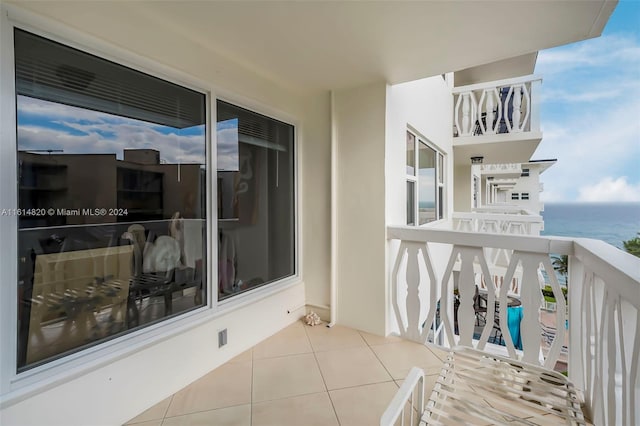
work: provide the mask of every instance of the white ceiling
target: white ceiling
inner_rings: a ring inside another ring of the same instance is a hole
[[[65,2],[53,1],[19,2],[20,6],[52,17],[89,32],[109,20],[126,31],[128,25],[147,25],[150,36],[155,31],[171,31],[280,84],[299,90],[323,90],[349,87],[377,80],[399,83],[534,53],[539,50],[599,35],[617,2],[605,0],[577,1],[538,1],[446,1],[412,2],[396,1],[374,2],[308,1],[288,2],[270,1]]]

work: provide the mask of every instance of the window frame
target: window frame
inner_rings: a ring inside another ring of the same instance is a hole
[[[217,91],[218,95],[212,100],[214,107],[211,117],[217,117],[217,100],[222,101],[248,110],[272,119],[280,121],[293,127],[293,176],[294,238],[293,261],[294,273],[278,280],[259,286],[218,301],[218,294],[217,283],[215,289],[209,289],[215,293],[215,307],[227,311],[254,302],[298,283],[302,275],[301,227],[301,219],[299,215],[299,178],[300,164],[298,139],[299,135],[299,121],[282,112],[220,90]],[[217,206],[211,205],[216,215],[210,219],[218,224]],[[217,184],[213,183],[215,195],[217,202]],[[218,257],[217,243],[215,253],[216,265]],[[217,170],[212,178],[217,180]],[[218,282],[218,276],[216,267],[216,282]],[[211,143],[215,143],[217,148],[217,139]],[[212,165],[217,168],[217,163]]]
[[[302,249],[299,187],[300,181],[299,133],[300,121],[294,116],[203,80],[57,22],[3,3],[0,7],[0,55],[3,59],[0,64],[0,90],[5,96],[0,97],[0,136],[5,142],[0,145],[0,152],[4,162],[0,172],[0,209],[18,209],[17,170],[16,99],[14,45],[14,29],[20,29],[198,92],[206,96],[206,188],[207,284],[206,301],[202,307],[151,325],[21,372],[17,374],[17,288],[18,276],[17,261],[19,224],[16,216],[0,217],[0,230],[7,247],[5,256],[0,256],[0,267],[5,273],[6,285],[0,286],[0,340],[7,356],[0,357],[0,393],[3,402],[25,398],[66,382],[80,375],[97,369],[161,341],[172,338],[224,315],[231,311],[284,291],[301,282],[302,270]],[[214,119],[217,115],[216,99],[223,100],[294,126],[293,190],[294,220],[294,274],[285,278],[218,302],[217,287],[218,275],[217,264],[218,250],[215,237],[217,230],[217,189],[215,183],[217,163],[217,144]]]
[[[415,130],[410,127],[406,128],[405,137],[410,134],[414,136],[414,165],[413,174],[408,173],[406,162],[407,155],[405,142],[405,182],[409,182],[413,182],[413,215],[415,223],[411,224],[407,223],[407,226],[427,226],[446,219],[447,210],[446,207],[446,184],[447,176],[446,169],[447,157],[446,153],[435,144]],[[434,182],[435,196],[435,203],[434,210],[436,218],[423,224],[419,224],[419,205],[420,201],[419,196],[419,144],[422,144],[435,152],[435,162],[434,166],[435,176]],[[405,203],[407,206],[406,193],[407,184],[405,183]],[[407,212],[405,212],[405,218],[407,218]]]

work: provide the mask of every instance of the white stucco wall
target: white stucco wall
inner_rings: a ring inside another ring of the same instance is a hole
[[[336,91],[333,100],[333,125],[335,130],[337,199],[337,299],[337,323],[377,334],[384,335],[395,329],[390,323],[387,257],[386,226],[406,224],[406,132],[409,126],[445,154],[445,216],[449,217],[453,209],[453,157],[451,127],[452,96],[447,82],[438,76],[431,78],[393,86],[377,83]],[[448,251],[435,248],[435,256],[446,256]],[[445,221],[428,225],[440,226]]]
[[[290,286],[256,300],[246,299],[248,304],[225,310],[214,317],[198,318],[198,327],[184,322],[169,335],[150,343],[137,344],[138,350],[109,355],[92,364],[78,365],[49,380],[50,384],[43,390],[44,381],[29,385],[28,397],[21,396],[26,388],[18,389],[3,377],[0,425],[85,425],[120,424],[294,321],[305,312],[301,309],[289,315],[287,310],[309,303],[327,306],[329,298],[330,232],[320,232],[330,226],[330,98],[328,92],[300,94],[282,87],[213,51],[184,38],[176,38],[167,23],[153,21],[143,16],[124,16],[116,22],[105,18],[99,3],[91,13],[77,13],[73,3],[44,3],[23,4],[35,11],[35,15],[22,13],[20,9],[12,9],[11,17],[25,23],[27,29],[35,29],[82,46],[86,45],[95,53],[122,63],[137,64],[147,70],[179,82],[182,76],[214,90],[214,94],[244,107],[291,122],[297,127],[299,215],[299,253],[300,278]],[[1,254],[9,266],[0,277],[2,287],[7,288],[16,284],[16,247],[4,245]],[[1,339],[3,352],[10,349],[15,327],[3,326]],[[229,344],[221,349],[217,348],[217,330],[228,328]]]
[[[410,129],[429,142],[445,155],[445,175],[444,220],[425,225],[429,227],[442,227],[449,223],[453,211],[454,189],[453,149],[452,144],[452,98],[450,85],[439,76],[388,87],[385,171],[386,203],[385,208],[387,225],[406,225],[406,131]],[[435,265],[444,265],[450,253],[450,247],[432,243],[429,248]],[[391,305],[387,302],[387,333],[398,333],[398,325],[391,309]],[[387,265],[392,265],[399,247],[398,242],[391,242],[387,247]],[[400,271],[398,280],[401,289],[398,298],[400,311],[404,312],[404,302],[407,294],[403,290],[404,271]],[[391,271],[387,269],[385,275],[387,282],[385,291],[389,299],[392,291],[390,275]],[[421,302],[423,316],[426,316],[427,299]],[[440,280],[444,271],[435,269],[436,278]],[[421,295],[426,298],[426,282]]]
[[[387,177],[386,186],[386,219],[388,224],[406,225],[406,155],[406,131],[410,128],[436,147],[445,155],[445,217],[450,217],[453,206],[453,178],[452,120],[453,102],[450,86],[439,75],[429,78],[388,87],[386,160],[385,167]]]
[[[301,217],[303,233],[301,244],[304,255],[302,267],[304,276],[307,306],[321,313],[321,309],[330,305],[331,242],[330,238],[331,220],[330,214],[331,198],[331,125],[331,101],[330,92],[306,97],[302,100],[303,106],[304,120],[300,127],[303,139],[299,144],[300,174],[299,187],[300,197],[304,213]]]
[[[454,204],[454,211],[459,212],[467,212],[471,211],[471,198],[472,188],[471,184],[472,180],[471,169],[470,165],[456,165],[454,172],[455,185]]]
[[[381,313],[385,311],[386,300],[384,291],[385,279],[385,142],[385,117],[386,83],[373,83],[363,86],[334,92],[333,113],[337,166],[337,254],[338,258],[337,277],[337,320],[339,324],[378,334],[385,334],[385,318]]]
[[[540,184],[540,166],[533,164],[523,164],[522,167],[529,169],[529,176],[520,177],[507,197],[508,201],[534,213],[539,214],[541,209],[539,188]],[[520,200],[511,200],[511,193],[518,193],[520,197]],[[522,192],[529,193],[529,200],[522,200]]]

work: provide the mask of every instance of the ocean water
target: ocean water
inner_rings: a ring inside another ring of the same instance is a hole
[[[545,203],[545,210],[542,214],[544,221],[545,230],[540,234],[549,235],[599,239],[623,250],[623,241],[634,238],[640,230],[640,203]]]

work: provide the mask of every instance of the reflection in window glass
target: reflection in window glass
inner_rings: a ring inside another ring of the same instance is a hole
[[[419,224],[420,225],[436,220],[436,151],[420,141],[419,143],[418,164],[418,178]]]
[[[229,162],[218,155],[217,191],[218,197],[218,299],[222,300],[294,274],[294,251],[294,128],[290,125],[219,100],[217,106],[217,144],[219,153],[238,153],[238,169],[219,166]]]
[[[406,137],[406,173],[409,175],[415,175],[415,136],[409,132],[407,132]]]
[[[415,225],[415,196],[414,198],[415,190],[415,182],[407,181],[406,195],[407,203],[406,207],[407,221],[407,225]]]
[[[18,248],[18,371],[23,370],[201,306],[206,299],[206,214],[205,95],[16,29],[15,44],[19,207],[23,213],[19,219]]]

